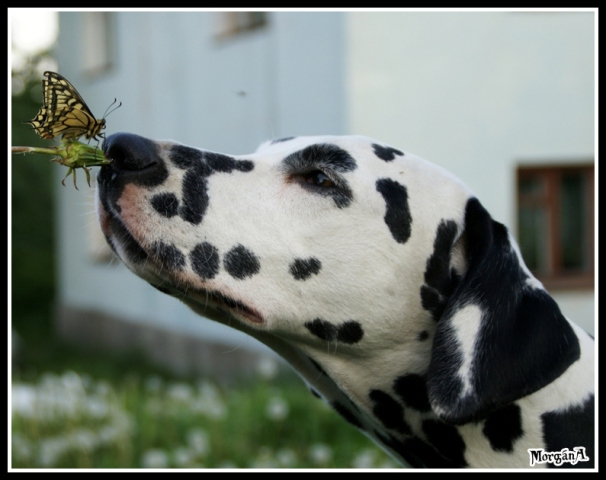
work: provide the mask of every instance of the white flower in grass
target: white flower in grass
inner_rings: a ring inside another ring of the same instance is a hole
[[[167,391],[167,394],[170,399],[179,402],[185,403],[191,401],[193,397],[193,388],[189,384],[183,383],[175,383],[170,385]]]
[[[320,466],[328,464],[332,460],[333,454],[332,450],[329,445],[319,443],[314,445],[310,449],[309,456],[312,462],[316,465]]]
[[[101,419],[107,417],[110,413],[110,407],[106,401],[98,397],[91,397],[89,396],[86,400],[86,411],[91,417]]]
[[[64,389],[72,392],[77,395],[84,393],[84,387],[83,382],[79,375],[75,372],[71,371],[67,371],[61,376],[60,381]]]
[[[141,460],[141,464],[143,468],[167,468],[169,463],[169,459],[168,455],[164,450],[158,449],[150,449],[143,453]]]
[[[271,398],[268,403],[266,407],[266,414],[268,418],[275,421],[279,421],[283,420],[288,416],[289,412],[289,406],[287,402],[282,398],[276,396]]]
[[[259,361],[257,365],[257,371],[261,377],[267,380],[271,380],[275,378],[279,370],[279,366],[277,361],[273,358],[267,357],[262,357]]]
[[[39,379],[39,385],[43,386],[44,387],[53,387],[57,385],[59,381],[59,377],[56,374],[49,372],[42,374],[40,378]]]
[[[37,397],[37,389],[34,387],[29,385],[13,384],[11,389],[12,411],[12,415],[18,415],[26,417],[31,417],[35,416],[37,408],[36,409]]]
[[[117,425],[106,425],[100,428],[98,434],[99,439],[102,444],[106,445],[121,441],[127,437],[129,432],[122,427]]]
[[[197,394],[190,404],[190,407],[194,412],[201,413],[213,419],[221,419],[226,416],[227,410],[224,404],[222,397],[218,388],[210,382],[205,380],[203,380],[198,383],[197,390]]]
[[[275,458],[277,462],[280,467],[294,467],[297,462],[297,458],[295,452],[290,449],[281,449],[276,453]]]
[[[209,453],[210,449],[210,444],[208,438],[208,433],[201,429],[193,429],[188,432],[187,437],[187,443],[192,451],[197,455],[201,456],[205,456]]]
[[[100,380],[96,382],[95,387],[94,389],[97,394],[102,397],[106,397],[110,396],[113,392],[113,388],[111,384],[108,382],[104,380]]]
[[[199,395],[208,398],[221,398],[221,394],[217,386],[211,382],[207,380],[202,380],[197,383],[197,387]]]
[[[31,444],[30,463],[38,467],[55,467],[65,455],[75,452],[84,452],[90,455],[103,446],[121,442],[129,441],[133,423],[128,413],[124,411],[117,398],[100,394],[96,384],[93,388],[83,387],[87,380],[72,372],[68,372],[60,377],[45,374],[36,387],[17,384],[13,386],[13,414],[43,422],[50,421],[59,426],[54,430],[59,434],[38,440],[38,445]],[[24,447],[20,447],[18,436],[14,448],[25,452]],[[95,430],[84,425],[96,424]]]
[[[227,410],[221,399],[217,399],[198,397],[193,400],[190,405],[191,410],[197,413],[201,413],[213,419],[217,419],[218,420],[222,419],[226,416]]]
[[[185,447],[177,447],[173,452],[173,460],[175,465],[182,468],[187,467],[191,467],[195,462],[195,454],[189,449]]]
[[[221,401],[217,400],[217,401],[212,402],[207,405],[206,414],[211,418],[219,420],[225,418],[227,413],[227,410],[225,406]]]
[[[55,466],[61,458],[69,449],[69,443],[66,438],[58,437],[51,437],[53,438],[43,439],[39,444],[38,461],[38,465],[44,467],[51,467]]]
[[[360,452],[359,452],[353,460],[352,465],[355,468],[362,469],[366,469],[373,468],[376,457],[376,451],[370,449],[366,449]]]
[[[68,438],[70,445],[72,449],[77,450],[88,452],[92,452],[99,444],[99,438],[97,434],[90,430],[85,428],[81,428],[71,433]]]

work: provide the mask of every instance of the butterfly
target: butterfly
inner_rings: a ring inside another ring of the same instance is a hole
[[[106,125],[105,117],[97,120],[81,96],[70,82],[58,73],[46,71],[42,80],[43,92],[43,105],[34,119],[25,123],[30,124],[39,136],[45,139],[52,139],[60,135],[64,138],[76,140],[84,135],[88,140],[99,137],[104,138],[102,131]],[[121,103],[116,107],[121,107]]]

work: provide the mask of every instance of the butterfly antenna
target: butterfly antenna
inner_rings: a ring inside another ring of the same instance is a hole
[[[111,113],[117,109],[122,105],[122,102],[121,102],[114,108],[110,111],[109,110],[117,101],[116,97],[114,100],[106,110],[103,116],[103,118],[105,118]]]

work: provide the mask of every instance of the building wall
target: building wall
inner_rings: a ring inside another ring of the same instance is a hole
[[[469,185],[496,220],[506,224],[516,234],[516,169],[518,165],[585,162],[594,158],[594,13],[436,12],[352,12],[347,14],[347,81],[348,131],[376,137],[396,147],[419,155],[452,171]],[[553,292],[566,315],[593,333],[594,300],[593,291]]]
[[[263,141],[293,134],[344,133],[343,50],[343,16],[331,13],[277,13],[271,15],[266,28],[227,38],[219,37],[221,12],[116,12],[111,14],[111,69],[91,76],[82,68],[104,47],[100,42],[85,42],[94,32],[87,26],[95,23],[82,12],[60,12],[59,71],[76,86],[98,118],[116,96],[123,105],[108,118],[107,134],[125,131],[156,139],[170,139],[209,150],[232,154],[251,153]],[[59,265],[58,294],[59,312],[70,311],[69,325],[76,325],[79,311],[84,323],[96,312],[114,316],[124,322],[154,329],[162,328],[227,346],[264,352],[268,349],[250,337],[217,323],[201,318],[175,299],[160,293],[126,269],[119,261],[98,261],[108,254],[94,215],[94,193],[85,185],[83,172],[79,172],[79,191],[70,187],[58,189],[58,251]],[[57,169],[58,178],[66,173]],[[91,329],[80,329],[80,335]]]

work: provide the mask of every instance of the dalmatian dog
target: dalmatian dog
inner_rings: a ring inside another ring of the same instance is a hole
[[[102,167],[98,176],[98,218],[109,245],[130,270],[162,292],[178,298],[197,313],[240,330],[262,341],[288,361],[319,398],[405,465],[429,468],[520,468],[565,467],[594,467],[594,339],[563,316],[557,305],[524,264],[518,246],[504,225],[494,221],[469,188],[447,171],[416,156],[362,136],[289,137],[265,143],[252,155],[228,156],[168,141],[154,141],[125,132],[107,137],[102,148],[112,164]]]

